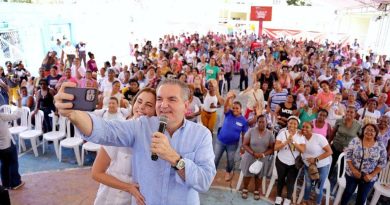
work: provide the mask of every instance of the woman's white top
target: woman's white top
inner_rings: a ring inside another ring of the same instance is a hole
[[[306,143],[306,147],[305,151],[302,156],[304,162],[306,166],[309,166],[309,163],[305,160],[308,158],[315,158],[319,156],[325,152],[326,151],[322,149],[329,144],[327,140],[324,136],[320,134],[312,133],[312,137],[308,141],[305,137]],[[318,161],[317,166],[319,168],[323,167],[330,164],[331,162],[331,156],[328,157]]]
[[[130,148],[126,147],[122,147],[102,146],[102,147],[107,153],[111,160],[109,167],[106,172],[108,174],[122,181],[130,184],[132,180],[131,167],[132,152]],[[117,189],[112,188],[103,184],[100,184],[94,204],[97,205],[104,205],[108,204],[113,205],[126,205],[131,204],[132,195],[127,192]]]
[[[279,149],[278,155],[277,155],[280,161],[287,165],[294,165],[295,163],[295,158],[300,155],[300,152],[293,146],[291,146],[291,151],[290,150],[289,145],[285,145],[280,151]],[[283,143],[288,140],[287,139],[289,135],[288,131],[286,128],[285,130],[281,130],[277,136],[276,140],[281,142]],[[299,144],[305,144],[306,142],[305,138],[297,133],[293,136],[293,143]],[[290,144],[291,145],[292,145],[292,143]]]
[[[216,108],[210,108],[210,107],[213,102],[216,107],[218,103],[218,99],[216,95],[214,96],[210,96],[209,93],[207,93],[204,99],[203,108],[206,112],[214,112],[218,109]]]

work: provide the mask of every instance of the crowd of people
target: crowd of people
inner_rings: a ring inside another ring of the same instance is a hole
[[[300,39],[272,39],[264,35],[258,38],[254,35],[244,33],[227,35],[211,32],[203,36],[197,34],[167,35],[161,38],[155,47],[149,40],[143,45],[134,44],[130,50],[130,62],[117,62],[115,55],[99,69],[92,52],[86,53],[85,43],[81,42],[74,46],[69,42],[64,45],[58,39],[56,48],[49,52],[43,61],[38,76],[32,76],[21,62],[7,62],[4,68],[0,66],[0,105],[11,104],[28,107],[34,116],[38,110],[44,111],[43,132],[49,132],[53,127],[50,113],[55,112],[68,117],[84,136],[84,139],[103,144],[93,166],[93,178],[101,183],[95,203],[100,204],[116,199],[118,204],[130,203],[129,193],[134,197],[134,204],[153,203],[175,204],[174,200],[187,200],[189,204],[199,202],[197,192],[208,191],[222,155],[226,151],[227,161],[225,181],[232,180],[235,162],[235,154],[239,149],[242,158],[240,168],[244,176],[241,194],[243,199],[248,198],[248,187],[251,177],[255,179],[254,199],[259,200],[261,191],[259,184],[262,177],[270,177],[274,168],[278,175],[276,204],[290,204],[296,178],[300,169],[304,169],[305,185],[304,204],[308,204],[313,184],[317,184],[320,190],[314,203],[321,204],[325,180],[332,177],[336,163],[341,153],[346,153],[346,187],[340,204],[346,205],[358,186],[357,204],[364,204],[381,170],[385,168],[390,154],[390,106],[390,62],[385,56],[363,51],[356,43],[349,45]],[[98,110],[88,114],[66,109],[72,107],[61,101],[72,98],[62,92],[65,87],[74,86],[82,88],[95,88],[99,90]],[[168,116],[167,131],[162,135],[154,133],[158,127],[158,115]],[[7,133],[2,133],[0,152],[13,146]],[[262,170],[256,174],[250,173],[249,168],[257,159],[263,163]],[[157,164],[149,159],[151,151],[158,154],[162,160]],[[12,187],[7,178],[2,172],[3,187]],[[236,74],[239,78],[239,88],[232,87],[232,81]],[[311,177],[313,166],[320,173],[316,180]],[[12,167],[6,165],[1,157],[3,170]],[[283,187],[287,186],[287,195],[283,196]],[[217,124],[218,119],[224,119],[219,128]],[[223,116],[218,116],[218,109],[223,110]],[[126,159],[128,163],[117,163]],[[216,144],[212,148],[213,137]],[[169,191],[163,191],[170,185]],[[301,157],[303,164],[298,164]]]

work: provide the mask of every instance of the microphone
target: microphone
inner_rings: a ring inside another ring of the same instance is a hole
[[[159,125],[158,132],[163,133],[165,132],[166,127],[168,119],[166,116],[163,115],[159,117]],[[151,158],[154,162],[155,161],[158,159],[158,155],[156,153],[152,153]]]

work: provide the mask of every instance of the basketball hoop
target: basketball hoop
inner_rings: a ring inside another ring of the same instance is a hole
[[[263,20],[265,17],[267,13],[267,11],[256,11],[256,17],[259,19]]]

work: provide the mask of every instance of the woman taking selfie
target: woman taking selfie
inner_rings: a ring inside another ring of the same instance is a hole
[[[99,151],[92,168],[92,178],[101,183],[95,201],[95,205],[106,204],[121,205],[130,204],[132,196],[136,199],[137,204],[145,204],[144,199],[140,192],[137,184],[132,183],[131,162],[131,149],[127,147],[120,147],[102,146]],[[132,119],[136,119],[141,116],[146,116],[150,117],[156,115],[155,107],[156,99],[156,93],[154,89],[148,88],[144,88],[136,95],[133,102]]]
[[[366,202],[368,195],[377,179],[380,172],[387,164],[387,157],[385,148],[381,143],[377,141],[377,138],[379,131],[376,125],[372,124],[367,124],[362,128],[362,132],[358,137],[353,139],[349,144],[346,150],[346,162],[347,162],[345,178],[346,178],[346,187],[341,200],[341,205],[347,205],[354,192],[358,187],[356,205],[362,205]]]

